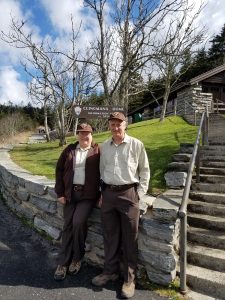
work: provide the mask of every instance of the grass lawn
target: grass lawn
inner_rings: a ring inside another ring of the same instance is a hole
[[[165,188],[164,174],[168,164],[171,160],[172,155],[178,151],[180,143],[194,142],[197,134],[197,127],[187,124],[182,118],[173,116],[174,117],[167,117],[163,123],[159,123],[159,119],[149,120],[129,125],[127,132],[128,134],[141,140],[145,145],[147,153],[149,158],[151,173],[150,188],[150,192],[156,194],[162,192]],[[54,179],[55,168],[56,162],[63,148],[58,146],[58,141],[48,143],[25,145],[26,146],[15,147],[10,153],[13,160],[22,167],[37,175],[44,175],[50,179]],[[100,144],[111,135],[108,131],[100,134],[94,134],[94,140]],[[68,144],[75,141],[74,136],[67,139]]]

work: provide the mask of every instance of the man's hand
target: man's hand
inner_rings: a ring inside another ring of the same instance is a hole
[[[66,204],[66,200],[65,197],[59,197],[58,200],[58,202],[64,205]]]

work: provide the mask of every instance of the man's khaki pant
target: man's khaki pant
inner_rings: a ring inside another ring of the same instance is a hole
[[[119,272],[120,258],[122,249],[123,261],[123,274],[125,282],[130,282],[134,280],[137,265],[138,251],[138,247],[137,240],[138,236],[139,210],[138,195],[136,191],[136,187],[132,187],[126,190],[119,191],[111,190],[107,187],[102,193],[103,195],[103,201],[101,211],[103,230],[104,242],[105,258],[104,273],[108,274],[117,273]]]

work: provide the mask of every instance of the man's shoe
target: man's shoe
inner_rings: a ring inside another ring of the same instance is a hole
[[[119,278],[118,274],[105,274],[103,273],[97,276],[92,279],[92,284],[96,286],[102,286],[106,284],[110,281],[114,281]]]
[[[57,281],[61,281],[65,279],[67,271],[67,267],[65,266],[58,265],[56,270],[54,274],[54,279]]]
[[[135,289],[135,285],[133,281],[129,283],[125,282],[123,284],[121,294],[122,297],[127,299],[133,297],[134,295]]]
[[[76,262],[76,261],[73,260],[69,266],[68,273],[69,275],[73,275],[77,274],[80,270],[81,266],[81,261]]]

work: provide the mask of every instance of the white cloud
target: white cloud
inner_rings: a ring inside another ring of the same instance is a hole
[[[201,25],[205,25],[207,30],[207,34],[209,38],[216,34],[220,33],[221,29],[225,22],[224,16],[225,6],[225,1],[223,0],[207,0],[204,8],[201,13],[199,18],[199,22]]]
[[[52,24],[55,29],[62,33],[69,32],[71,31],[71,23],[70,18],[72,14],[74,17],[74,23],[75,27],[79,27],[80,23],[82,20],[83,1],[81,0],[63,0],[65,1],[57,0],[41,0],[43,6],[47,12],[47,13]]]
[[[15,0],[0,0],[0,32],[5,32],[3,33],[8,34],[11,30],[10,26],[12,17],[16,22],[27,21],[32,14],[31,9],[27,9],[24,13],[19,1]],[[0,40],[0,64],[3,65],[11,64],[15,65],[20,63],[21,56],[27,52],[25,49],[20,49],[13,47],[4,41]],[[24,32],[29,33],[32,31],[35,40],[40,40],[39,33],[39,28],[35,25],[28,22],[23,25]]]
[[[10,66],[5,66],[0,69],[0,104],[7,104],[9,101],[15,104],[21,104],[23,101],[23,104],[27,104],[29,102],[27,92],[26,84],[22,81],[20,79],[20,74]]]
[[[1,21],[0,26],[0,30],[4,32],[8,32],[10,28],[10,22],[11,16],[15,16],[17,19],[22,18],[22,15],[20,5],[18,1],[10,0],[1,0],[0,3],[0,17]],[[19,57],[17,49],[16,49],[12,47],[6,43],[0,40],[0,56],[1,54],[0,60],[1,64],[3,63],[7,64],[11,61],[14,63],[18,62],[18,57]]]

